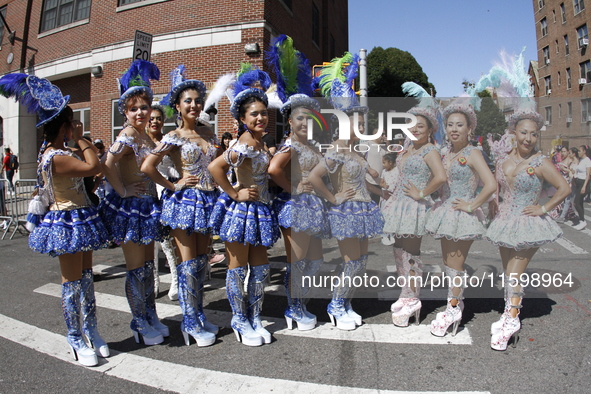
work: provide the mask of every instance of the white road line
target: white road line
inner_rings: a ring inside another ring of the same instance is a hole
[[[284,318],[262,317],[263,324],[270,332],[275,334],[322,339],[385,343],[406,344],[471,345],[472,341],[468,328],[464,326],[454,338],[449,335],[442,338],[431,335],[429,331],[429,325],[411,326],[407,328],[398,328],[388,324],[365,324],[352,331],[343,331],[334,327],[329,323],[322,323],[316,329],[308,331],[288,330]],[[96,292],[96,306],[122,312],[130,313],[125,297]],[[161,319],[181,320],[181,311],[179,306],[160,303],[156,303],[158,314]],[[232,316],[230,312],[219,311],[204,309],[209,321],[217,325],[228,326]],[[37,293],[52,296],[57,298],[61,297],[61,285],[50,283],[33,290]]]
[[[579,247],[567,239],[563,237],[559,238],[556,242],[572,253],[575,254],[588,254],[588,251],[585,250]]]
[[[110,376],[159,389],[181,393],[206,392],[241,392],[275,393],[279,391],[287,393],[312,392],[353,393],[406,393],[399,391],[393,391],[347,387],[251,376],[222,372],[187,366],[116,351],[111,348],[111,356],[106,359],[99,359],[99,365],[88,369]],[[61,335],[30,325],[0,314],[0,336],[13,342],[58,359],[85,368],[72,358],[68,350],[65,337]],[[163,351],[167,351],[167,347],[159,347]]]

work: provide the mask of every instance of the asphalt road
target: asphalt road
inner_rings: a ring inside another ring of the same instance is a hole
[[[310,301],[307,308],[318,316],[319,327],[309,332],[286,331],[283,316],[285,298],[282,286],[283,249],[281,243],[269,250],[272,272],[263,311],[274,338],[272,343],[258,348],[249,348],[237,342],[229,326],[230,312],[224,289],[225,266],[213,267],[206,293],[205,307],[210,320],[223,326],[214,345],[209,347],[185,346],[180,331],[180,308],[166,296],[170,277],[160,254],[162,284],[157,302],[162,321],[170,327],[171,335],[161,346],[136,345],[129,329],[130,315],[124,296],[124,259],[120,248],[95,252],[96,289],[100,332],[115,354],[94,368],[82,367],[70,358],[59,299],[59,269],[58,260],[32,252],[27,246],[27,236],[17,234],[13,240],[0,240],[0,392],[52,392],[143,393],[168,391],[183,392],[369,392],[373,391],[436,392],[464,391],[501,393],[524,392],[588,392],[591,381],[591,270],[591,229],[581,232],[563,224],[564,240],[542,247],[534,257],[527,272],[530,278],[558,278],[554,284],[528,288],[521,315],[522,323],[521,339],[515,348],[499,353],[490,349],[490,324],[498,319],[503,307],[499,275],[501,264],[497,249],[483,240],[473,244],[467,263],[468,274],[484,280],[467,288],[464,315],[457,337],[435,338],[428,333],[428,324],[444,306],[445,290],[424,291],[420,327],[395,328],[391,323],[389,308],[399,289],[383,286],[394,267],[391,249],[377,239],[371,240],[367,276],[378,278],[377,287],[358,290],[353,306],[364,318],[364,325],[353,332],[342,332],[328,325],[326,290],[317,290],[318,298]],[[431,277],[442,269],[439,242],[425,236],[422,247],[422,256]],[[339,254],[333,242],[327,242],[323,274],[338,268]],[[591,217],[591,210],[587,204],[586,214]]]

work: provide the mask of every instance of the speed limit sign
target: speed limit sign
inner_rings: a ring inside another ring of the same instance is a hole
[[[152,35],[136,30],[135,34],[135,38],[133,52],[133,59],[141,59],[146,61],[150,61],[151,54],[152,40]]]

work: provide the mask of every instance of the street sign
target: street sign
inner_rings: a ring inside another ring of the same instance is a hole
[[[135,35],[134,45],[133,52],[133,59],[140,59],[150,61],[152,44],[152,35],[136,30]]]

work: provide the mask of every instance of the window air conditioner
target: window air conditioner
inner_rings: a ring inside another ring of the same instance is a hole
[[[587,79],[585,78],[580,78],[578,81],[580,86],[581,85],[587,84]]]
[[[545,62],[546,65],[549,65],[550,63],[550,59],[546,59]]]
[[[585,47],[589,45],[589,39],[587,38],[581,38],[580,37],[579,42],[580,47]]]
[[[550,95],[552,91],[550,90],[552,89],[548,89],[547,92],[548,95]]]
[[[566,118],[566,122],[568,123],[572,123],[572,118]]]
[[[588,115],[587,118],[587,122],[591,122],[591,115]]]
[[[547,127],[548,126],[550,125],[550,122],[546,120],[544,123]]]

